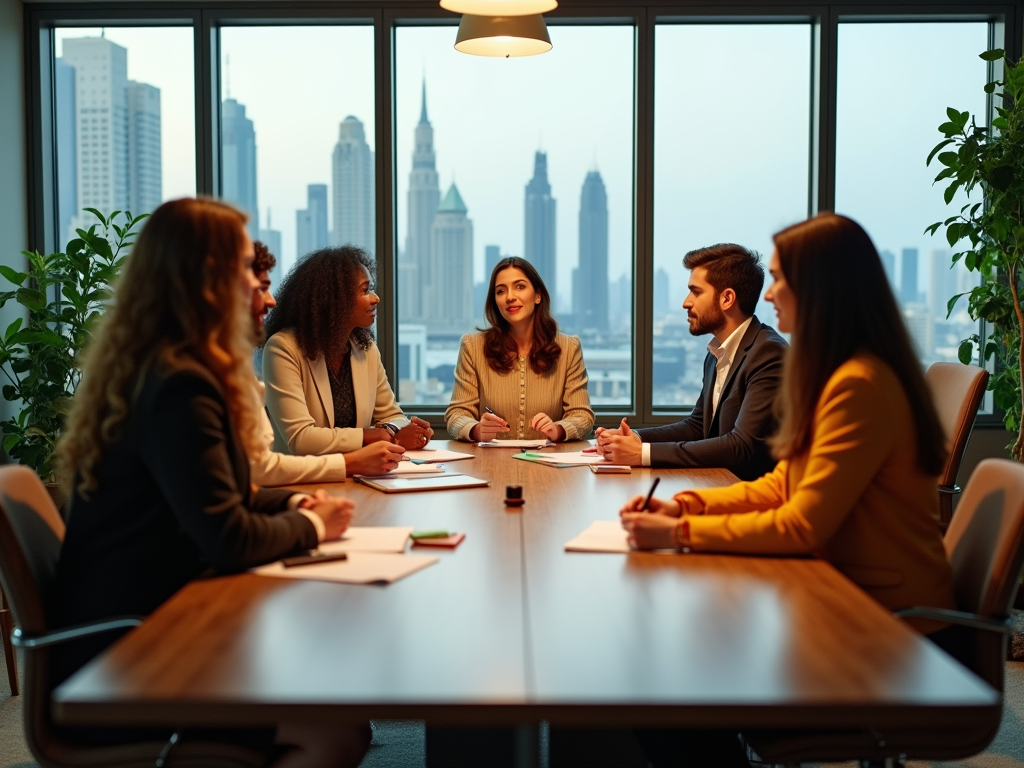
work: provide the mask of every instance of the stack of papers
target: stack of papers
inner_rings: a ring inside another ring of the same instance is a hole
[[[627,538],[627,534],[620,521],[596,521],[584,531],[565,545],[565,551],[578,552],[627,553],[631,551]]]
[[[339,539],[322,543],[319,547],[319,551],[327,554],[359,552],[394,553],[403,553],[413,527],[349,527]]]
[[[438,562],[439,558],[435,556],[354,552],[349,554],[347,560],[290,568],[286,568],[279,562],[257,568],[252,571],[259,575],[283,578],[325,581],[357,584],[392,583],[409,575]]]
[[[476,457],[473,454],[444,450],[421,449],[423,450],[408,450],[402,455],[414,464],[434,463],[455,461],[465,459],[472,459]]]
[[[445,470],[443,464],[425,463],[415,463],[411,461],[400,461],[396,467],[385,474],[379,475],[363,475],[371,477],[393,477],[401,475],[411,475],[434,474],[443,473]]]
[[[500,440],[496,439],[488,442],[479,442],[477,446],[488,448],[541,448],[554,445],[554,443],[546,439],[522,440]]]
[[[559,452],[555,453],[525,453],[515,454],[514,458],[552,465],[560,467],[611,464],[603,457],[594,453],[572,452]]]
[[[454,473],[450,474],[439,473],[419,476],[403,477],[385,477],[375,478],[359,476],[355,477],[355,481],[386,493],[421,491],[446,490],[461,488],[485,487],[489,485],[489,481]]]

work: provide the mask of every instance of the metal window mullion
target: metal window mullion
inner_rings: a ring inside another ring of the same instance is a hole
[[[375,123],[376,148],[375,157],[376,232],[378,276],[378,292],[387,308],[378,319],[377,342],[385,369],[390,380],[397,383],[399,374],[397,362],[398,339],[397,238],[394,189],[396,184],[395,167],[396,138],[395,129],[395,43],[394,11],[378,11],[374,19]]]
[[[639,416],[641,422],[649,422],[653,414],[653,352],[654,198],[654,140],[655,16],[648,7],[638,13],[636,24],[635,73],[634,77],[635,109],[634,148],[635,181],[634,198],[634,229],[635,235],[633,289],[634,298],[633,347],[633,412]]]
[[[220,32],[209,11],[203,10],[197,16],[194,28],[195,65],[196,177],[196,192],[200,195],[220,196],[221,175],[220,170]]]

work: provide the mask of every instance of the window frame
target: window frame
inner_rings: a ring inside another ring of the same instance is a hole
[[[440,9],[435,0],[397,0],[340,2],[269,0],[250,3],[192,0],[153,2],[130,0],[123,2],[63,2],[32,4],[25,7],[26,102],[29,248],[49,252],[57,249],[53,58],[55,26],[192,26],[194,47],[197,194],[216,194],[219,189],[220,83],[219,29],[225,26],[372,24],[374,28],[376,220],[378,284],[388,308],[377,320],[378,343],[388,375],[396,373],[398,323],[396,310],[397,226],[394,195],[397,188],[395,148],[395,30],[400,26],[443,25],[455,27],[458,18]],[[839,23],[988,22],[990,47],[1003,47],[1012,59],[1020,58],[1024,0],[979,3],[906,0],[888,7],[875,0],[828,2],[733,0],[720,4],[697,0],[632,5],[598,0],[562,0],[560,7],[546,16],[549,24],[633,24],[634,31],[633,326],[633,407],[595,406],[598,426],[615,426],[624,415],[637,426],[671,423],[688,414],[692,406],[654,406],[652,400],[653,325],[654,65],[655,28],[659,24],[731,24],[808,22],[811,30],[811,124],[809,148],[808,215],[833,208],[835,199],[837,59]],[[417,408],[436,426],[442,426],[443,408]],[[977,426],[1002,426],[1000,414],[978,416]]]

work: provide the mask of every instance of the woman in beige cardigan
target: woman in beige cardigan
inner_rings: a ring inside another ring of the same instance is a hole
[[[595,425],[587,388],[588,379],[578,338],[558,333],[557,324],[550,312],[550,295],[535,267],[523,259],[512,256],[499,262],[492,271],[484,310],[491,328],[463,337],[455,373],[455,386],[445,418],[449,433],[459,440],[490,441],[496,437],[516,439],[545,438],[556,441],[584,439]]]
[[[379,299],[372,289],[374,263],[364,251],[353,246],[325,248],[310,254],[293,269],[282,285],[275,307],[266,320],[268,340],[262,357],[267,407],[275,433],[274,451],[299,455],[353,452],[373,443],[385,442],[396,463],[405,449],[422,449],[434,434],[425,420],[406,418],[396,402],[371,332]]]

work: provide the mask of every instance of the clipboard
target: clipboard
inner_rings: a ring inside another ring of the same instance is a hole
[[[454,489],[486,487],[490,485],[489,481],[459,474],[395,477],[388,478],[382,477],[370,477],[356,476],[355,481],[385,493],[450,490]]]

